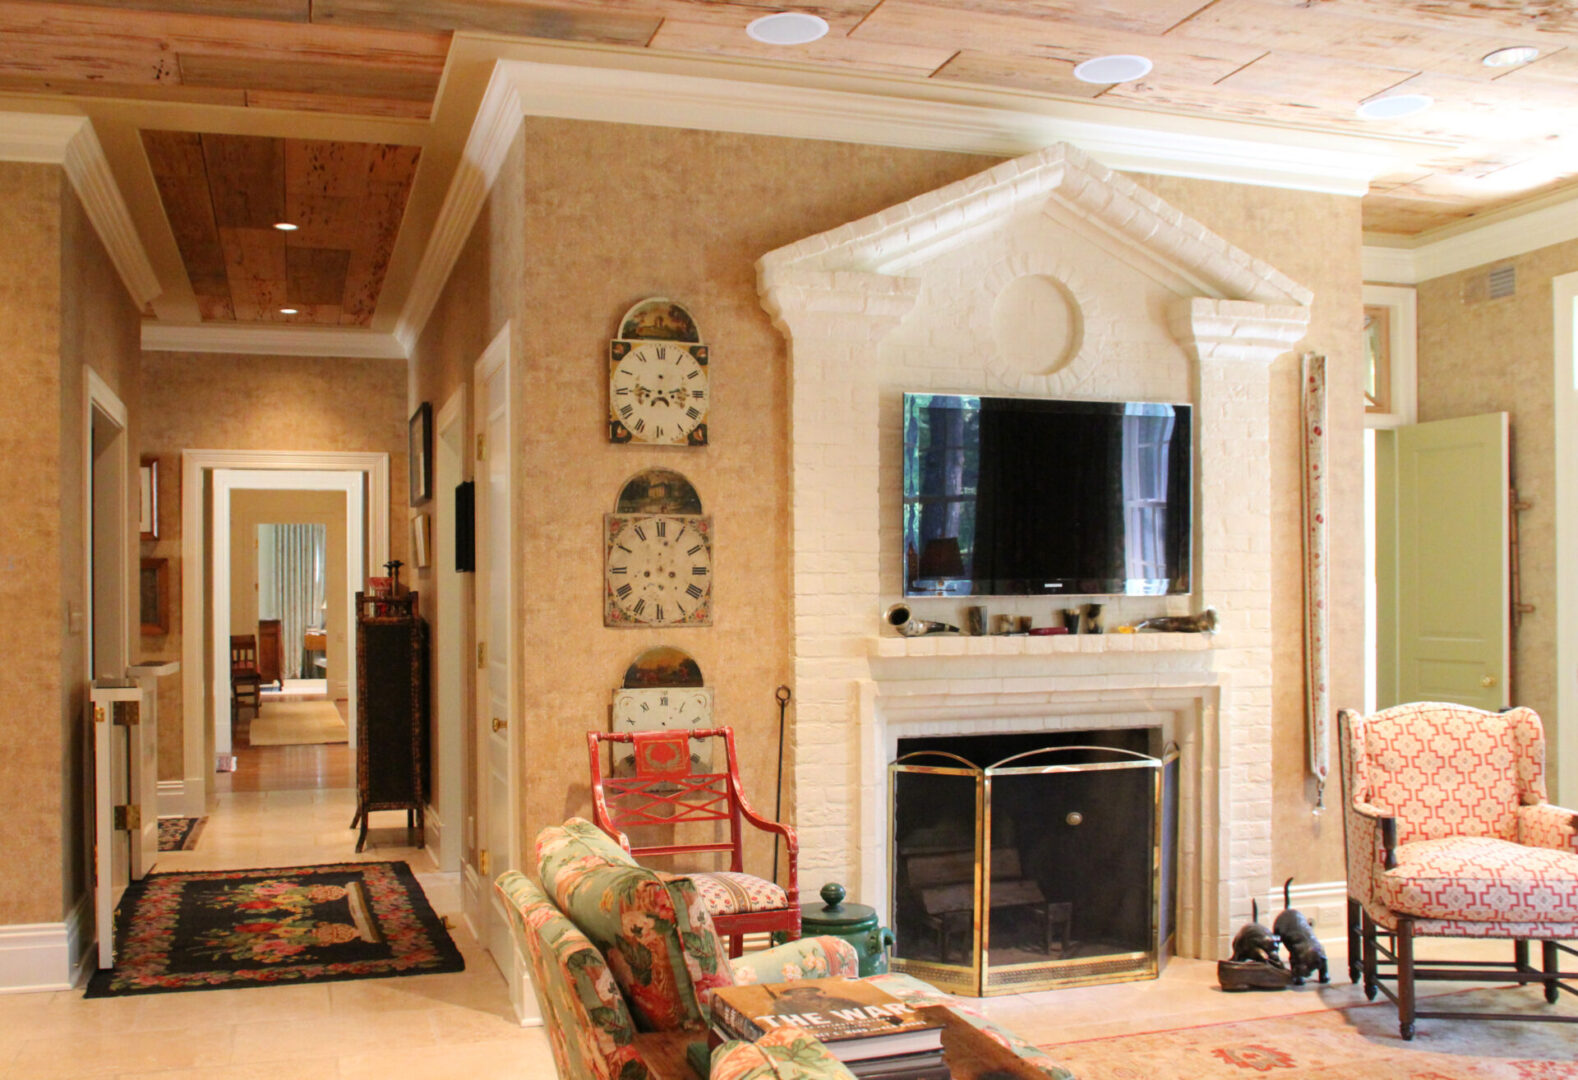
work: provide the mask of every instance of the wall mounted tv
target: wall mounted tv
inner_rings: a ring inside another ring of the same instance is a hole
[[[905,596],[1148,595],[1185,594],[1191,591],[1191,406],[1142,402],[1118,403],[906,393],[903,408],[903,518],[904,592]]]

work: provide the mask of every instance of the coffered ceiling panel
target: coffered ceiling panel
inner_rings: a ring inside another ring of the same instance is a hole
[[[203,321],[290,322],[338,326],[368,326],[371,322],[421,152],[413,146],[145,130],[140,134]],[[288,232],[277,228],[280,223],[297,226]]]

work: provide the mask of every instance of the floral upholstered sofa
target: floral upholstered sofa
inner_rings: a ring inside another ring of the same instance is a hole
[[[561,1080],[652,1080],[653,1073],[637,1048],[637,1032],[694,1032],[688,1056],[694,1067],[731,1080],[848,1078],[849,1074],[813,1040],[796,1040],[792,1030],[772,1034],[755,1044],[725,1043],[706,1059],[710,993],[719,986],[857,974],[858,956],[851,945],[835,937],[804,938],[730,960],[691,879],[642,868],[590,822],[573,819],[539,834],[536,849],[540,887],[519,871],[505,872],[494,885],[509,914],[516,945],[532,966],[532,980]],[[964,1004],[911,977],[891,973],[868,978],[898,998],[922,1004],[943,1004],[1054,1080],[1074,1079],[1034,1045],[996,1026]]]

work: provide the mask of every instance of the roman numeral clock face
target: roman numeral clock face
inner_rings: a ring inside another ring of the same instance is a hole
[[[656,626],[711,625],[712,573],[711,517],[700,516],[652,515],[612,515],[605,516],[606,553],[605,562],[605,626]]]
[[[706,345],[667,341],[613,342],[611,347],[610,390],[610,441],[665,445],[707,445],[706,417],[710,400]]]

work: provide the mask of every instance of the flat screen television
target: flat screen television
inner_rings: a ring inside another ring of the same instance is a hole
[[[903,405],[903,575],[905,596],[1169,595],[1191,592],[1192,435],[1190,406],[1144,402],[1097,402],[906,393]]]

